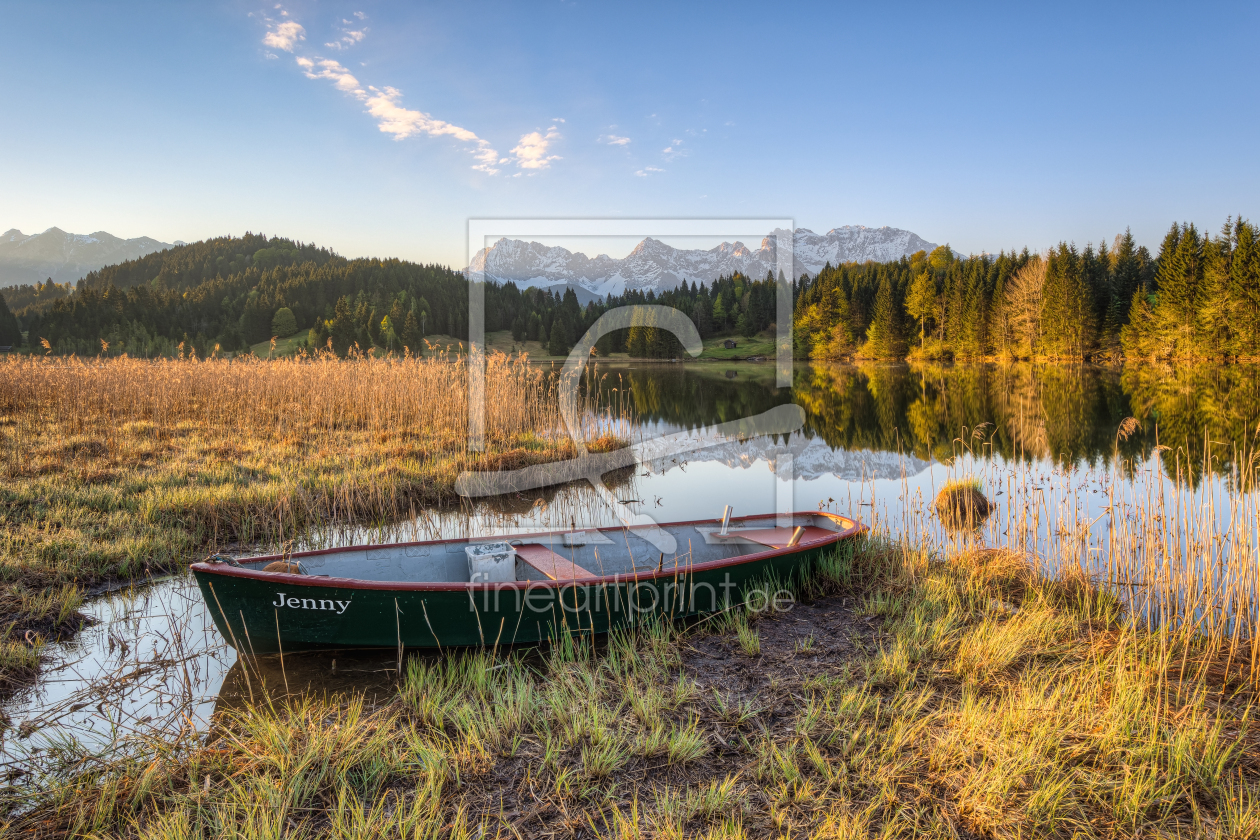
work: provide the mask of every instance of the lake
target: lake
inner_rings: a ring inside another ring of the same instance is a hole
[[[643,463],[611,489],[627,512],[664,521],[718,518],[729,503],[737,515],[778,509],[826,509],[858,516],[885,536],[937,549],[966,539],[1025,550],[1053,572],[1074,564],[1119,589],[1141,621],[1191,617],[1207,632],[1257,620],[1256,561],[1260,516],[1254,482],[1260,414],[1260,370],[1254,367],[1139,367],[947,365],[797,365],[791,388],[777,388],[772,363],[647,364],[604,362],[590,379],[602,404],[631,409],[642,445],[668,437],[677,445]],[[246,665],[220,639],[189,576],[180,575],[97,598],[87,608],[99,623],[54,652],[38,684],[13,696],[3,707],[14,726],[1,747],[5,763],[63,759],[81,748],[98,748],[150,727],[203,729],[213,712],[266,692],[287,693],[357,690],[387,699],[394,681],[394,654],[314,654]],[[425,511],[415,520],[376,530],[331,530],[311,537],[312,547],[615,524],[617,518],[585,484],[477,501],[459,509]],[[950,535],[931,513],[931,502],[944,482],[966,476],[978,478],[998,509],[980,534]],[[793,402],[803,410],[800,428],[769,435],[716,436],[713,426],[756,416]]]

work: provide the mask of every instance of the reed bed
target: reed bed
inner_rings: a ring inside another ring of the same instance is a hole
[[[1007,500],[977,534],[945,536],[928,518],[912,512],[899,536],[904,545],[941,551],[958,542],[1006,547],[1034,560],[1042,573],[1066,581],[1085,579],[1120,599],[1130,620],[1164,645],[1159,653],[1166,667],[1191,674],[1195,682],[1211,677],[1260,691],[1260,495],[1260,438],[1242,450],[1208,442],[1200,452],[1160,444],[1150,459],[1127,461],[1116,452],[1105,472],[1074,465],[1018,462],[976,458],[970,448],[980,440],[973,437],[965,448],[960,437],[954,469],[968,480]],[[1117,441],[1137,424],[1129,418],[1118,428]]]
[[[572,457],[576,451],[559,414],[555,378],[522,359],[493,355],[486,360],[486,447],[474,451],[468,438],[467,366],[461,357],[436,352],[423,358],[359,356],[344,362],[325,354],[267,361],[254,358],[149,360],[11,357],[0,360],[0,524],[0,580],[34,590],[135,577],[176,568],[225,545],[278,546],[326,528],[373,526],[413,517],[423,508],[458,503],[453,484],[461,471],[508,469]],[[585,404],[588,449],[607,452],[629,440],[629,420]],[[31,617],[1,605],[3,624],[24,638]]]
[[[486,451],[473,451],[467,435],[466,367],[459,359],[442,357],[366,359],[345,363],[325,357],[283,360],[68,360],[25,358],[0,361],[0,430],[2,434],[6,530],[0,573],[11,579],[39,574],[88,580],[173,565],[179,550],[230,543],[277,543],[297,537],[313,526],[386,522],[413,515],[418,507],[455,502],[454,480],[461,470],[504,469],[568,457],[574,450],[558,416],[554,380],[521,360],[492,355],[486,368]],[[627,424],[604,426],[594,450],[612,448],[629,436]]]

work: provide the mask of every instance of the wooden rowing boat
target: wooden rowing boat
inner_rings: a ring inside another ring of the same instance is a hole
[[[659,527],[673,536],[680,553],[667,557],[635,530],[618,528],[352,547],[232,560],[218,555],[191,567],[221,634],[238,650],[255,653],[344,648],[432,648],[536,642],[555,638],[560,631],[601,633],[655,616],[677,617],[712,612],[743,600],[749,584],[773,575],[784,577],[801,571],[842,542],[866,531],[857,520],[823,512],[793,513],[787,523],[775,522],[776,514],[663,524]],[[514,555],[515,580],[487,583],[471,581],[467,547],[506,542]],[[295,571],[264,571],[279,560]]]

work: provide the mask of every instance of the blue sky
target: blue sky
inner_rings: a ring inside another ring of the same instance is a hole
[[[844,224],[901,226],[965,252],[1107,239],[1130,225],[1140,241],[1155,247],[1171,221],[1192,220],[1215,231],[1229,214],[1260,217],[1258,4],[988,4],[609,4],[588,2],[399,4],[275,1],[261,4],[4,4],[5,47],[0,54],[0,229],[95,231],[189,240],[252,229],[325,244],[348,256],[395,256],[462,266],[468,217],[779,217],[820,232]]]

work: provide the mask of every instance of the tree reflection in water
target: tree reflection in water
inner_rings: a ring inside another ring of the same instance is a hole
[[[806,410],[806,433],[836,448],[904,452],[925,460],[949,461],[967,447],[976,455],[1086,467],[1109,467],[1118,453],[1120,473],[1130,476],[1135,464],[1157,452],[1166,473],[1197,486],[1205,469],[1228,478],[1255,447],[1260,417],[1260,369],[1249,365],[1180,367],[1013,364],[954,365],[869,363],[797,365],[792,390],[775,388],[772,365],[742,364],[730,378],[731,365],[681,364],[605,365],[600,389],[627,392],[638,421],[665,429],[692,429],[755,415],[792,400]],[[1137,428],[1125,437],[1116,433],[1127,416],[1136,418]]]

